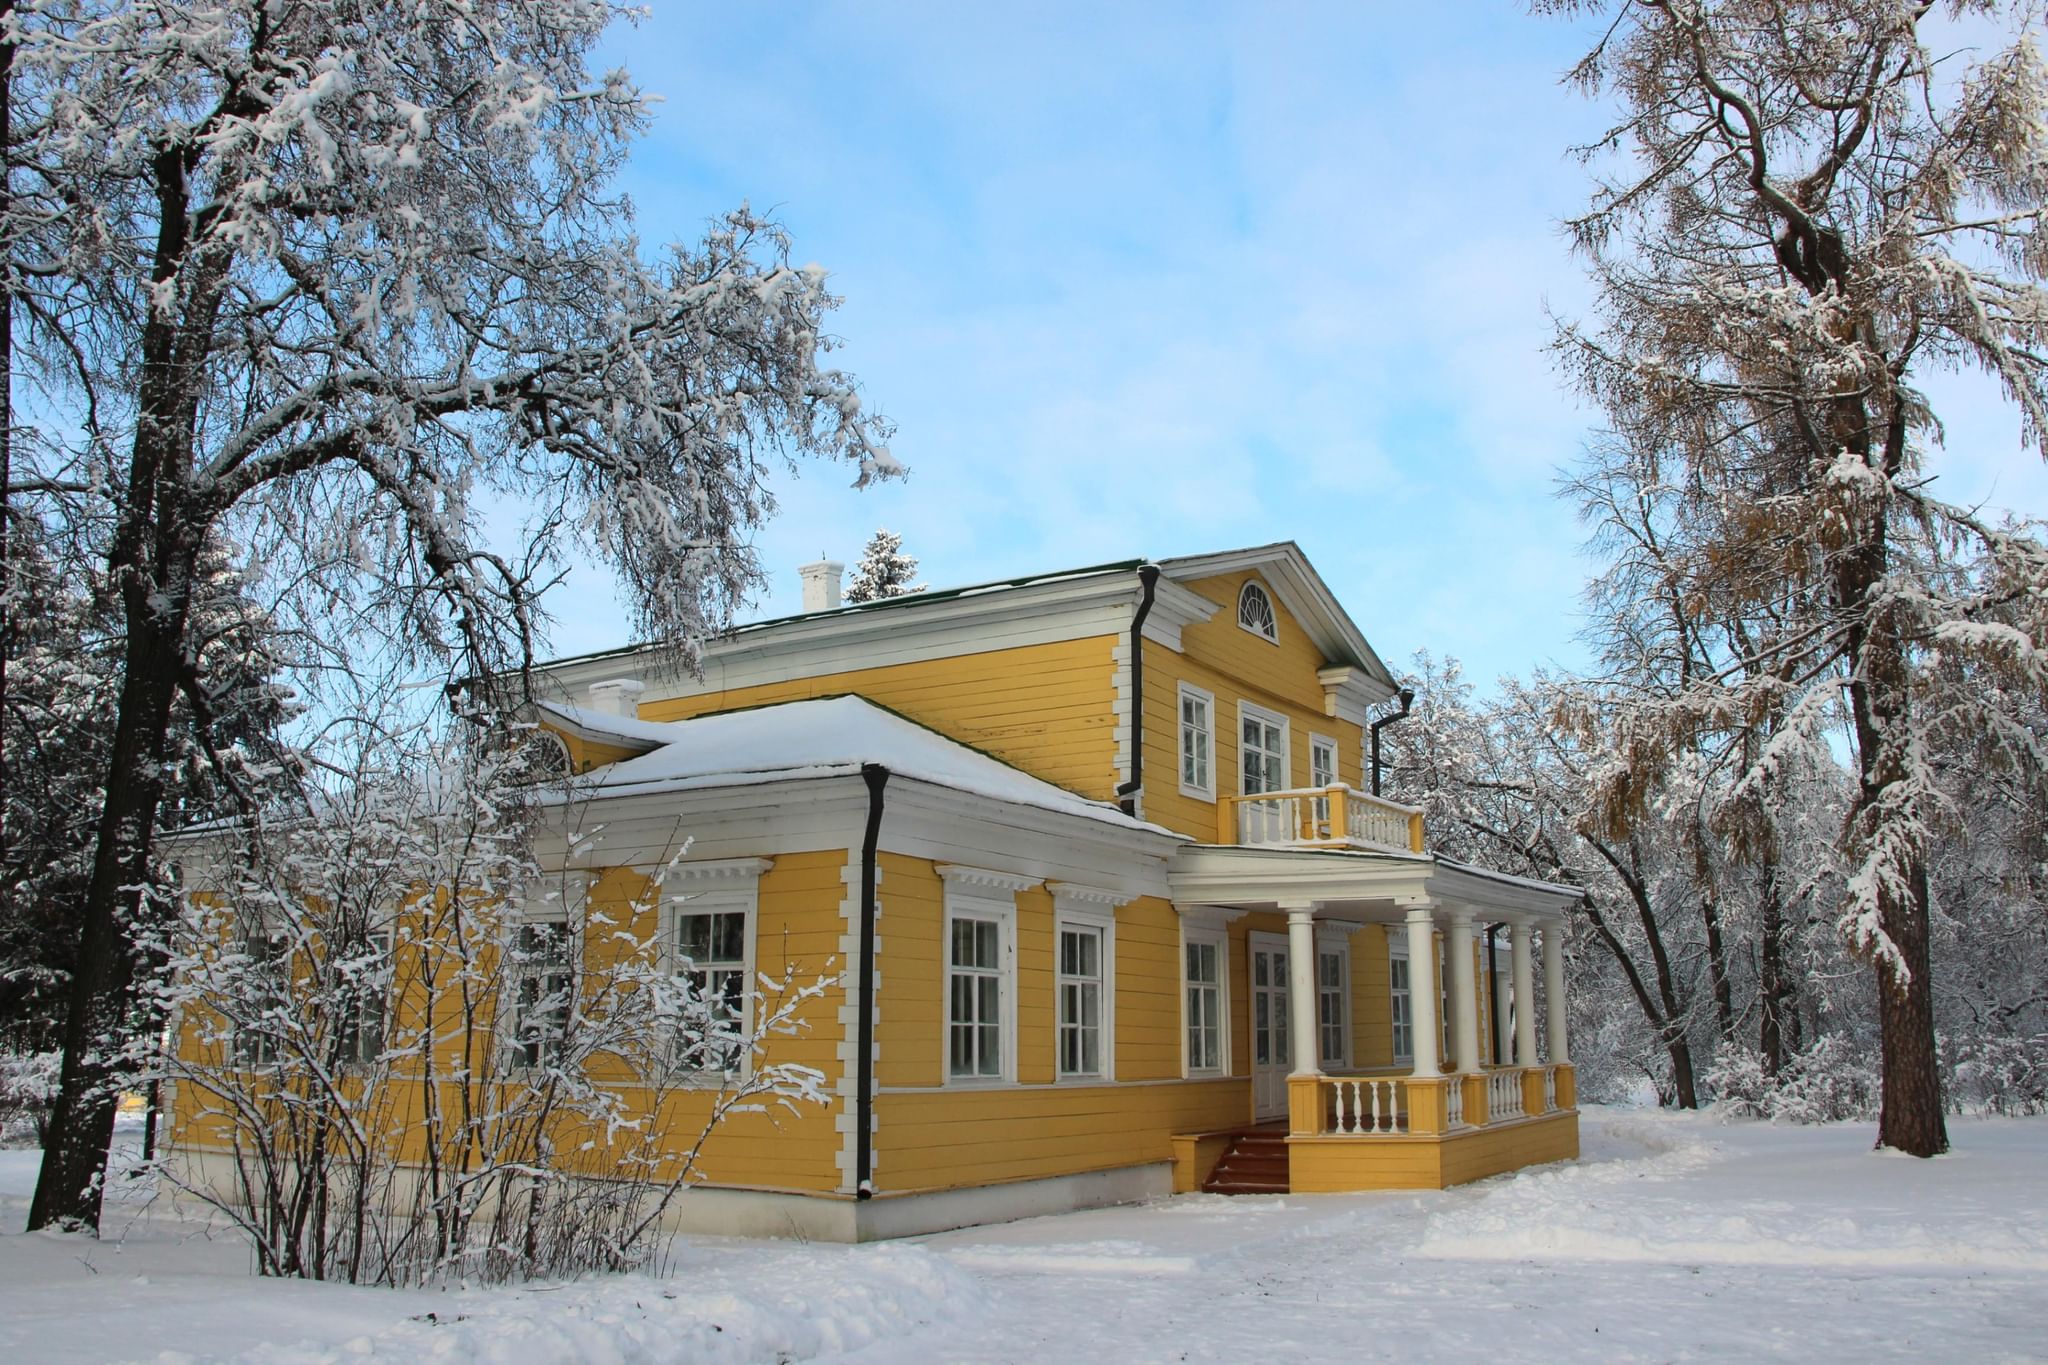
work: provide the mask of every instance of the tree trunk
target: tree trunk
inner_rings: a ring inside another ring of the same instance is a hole
[[[1926,1158],[1949,1149],[1939,1082],[1929,965],[1928,882],[1924,860],[1914,867],[1909,896],[1892,900],[1885,908],[1884,928],[1903,958],[1907,975],[1902,982],[1887,959],[1876,964],[1882,1053],[1882,1093],[1878,1145]]]
[[[1783,911],[1775,864],[1767,861],[1761,867],[1760,903],[1759,1022],[1759,1048],[1766,1072],[1773,1076],[1780,1074],[1786,1059],[1786,1008],[1789,991],[1785,968]],[[1791,1022],[1796,1032],[1796,1018]]]
[[[63,1063],[41,1170],[27,1223],[29,1230],[50,1226],[98,1229],[104,1171],[118,1104],[119,1050],[124,1035],[134,967],[128,926],[140,919],[151,876],[150,853],[162,783],[162,767],[188,591],[179,591],[175,605],[160,615],[149,609],[147,580],[132,583],[126,593],[141,600],[130,604],[123,680],[93,865],[80,924],[80,938],[63,1036]],[[179,587],[189,586],[189,561]]]
[[[1717,1027],[1721,1038],[1729,1043],[1734,1040],[1736,1025],[1731,982],[1727,964],[1727,956],[1719,915],[1718,890],[1709,880],[1701,894],[1701,911],[1705,929],[1710,987],[1714,1002]]]

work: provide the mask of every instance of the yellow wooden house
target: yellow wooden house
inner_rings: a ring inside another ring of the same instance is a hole
[[[826,1072],[830,1105],[729,1119],[708,1140],[679,1220],[695,1228],[860,1241],[1197,1189],[1308,1192],[1445,1185],[1578,1154],[1575,1090],[1566,1045],[1560,918],[1578,893],[1433,856],[1421,812],[1373,794],[1371,714],[1396,698],[1394,678],[1297,547],[1288,543],[1189,558],[1124,562],[849,606],[839,602],[840,564],[806,565],[804,614],[747,625],[706,646],[700,677],[662,669],[655,654],[623,649],[548,665],[541,719],[561,734],[582,788],[553,855],[585,884],[590,912],[640,902],[680,828],[691,842],[662,892],[682,897],[671,935],[689,934],[696,969],[830,976],[799,1037],[763,1041]]]

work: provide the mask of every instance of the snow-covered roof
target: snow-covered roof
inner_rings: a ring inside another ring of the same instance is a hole
[[[1179,839],[1185,837],[1125,814],[1114,804],[1089,800],[972,749],[863,698],[851,695],[778,704],[670,722],[649,722],[558,703],[539,702],[540,710],[592,736],[612,735],[634,744],[657,743],[651,751],[593,770],[586,778],[607,795],[644,794],[855,774],[866,764],[879,764],[895,775],[982,797]]]

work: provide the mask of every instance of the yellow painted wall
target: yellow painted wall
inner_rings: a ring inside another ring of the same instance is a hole
[[[758,883],[756,971],[798,983],[839,976],[844,964],[838,959],[845,850],[779,856]],[[759,1114],[728,1113],[704,1143],[697,1168],[703,1178],[721,1184],[824,1191],[840,1185],[833,1102]],[[720,1102],[715,1088],[679,1089],[659,1097],[621,1075],[619,1093],[633,1119],[654,1113],[653,1130],[672,1159],[693,1147]],[[836,982],[798,1012],[796,1033],[773,1040],[771,1059],[817,1068],[828,1090],[838,1082],[843,988]],[[658,914],[644,876],[625,868],[603,870],[591,884],[590,913],[640,938],[655,938]],[[419,1161],[426,1133],[419,1120],[427,1094],[419,1079],[394,1075],[366,1107],[375,1124],[391,1134],[400,1161]],[[226,1146],[227,1127],[201,1115],[208,1105],[201,1089],[187,1081],[179,1087],[173,1112],[174,1141],[197,1148]],[[464,1041],[459,998],[443,991],[436,1004],[437,1056],[444,1071],[458,1058]],[[584,933],[585,977],[600,974],[621,941],[595,926]],[[422,1022],[423,983],[390,1002],[391,1027],[396,1031]],[[203,1016],[196,1011],[185,1019],[178,1046],[187,1057],[221,1056],[219,1046],[201,1042]],[[400,946],[399,982],[421,983],[427,948]],[[589,1158],[595,1170],[617,1172],[622,1149],[600,1146]],[[558,1150],[575,1151],[575,1123],[563,1119],[554,1128]],[[496,1044],[481,1033],[468,1039],[475,1054]],[[439,1088],[444,1110],[454,1101],[453,1087]],[[663,1163],[662,1174],[674,1171],[672,1160]]]
[[[759,686],[719,690],[648,702],[639,709],[642,720],[669,721],[733,709],[842,694],[860,695],[1034,775],[1092,799],[1111,799],[1115,788],[1114,636],[1102,636],[827,674]]]
[[[1180,654],[1154,641],[1145,641],[1145,818],[1209,843],[1216,839],[1216,802],[1185,796],[1180,787],[1179,683],[1187,682],[1214,694],[1214,786],[1220,796],[1242,791],[1238,739],[1238,704],[1247,701],[1289,718],[1289,785],[1302,788],[1310,784],[1310,734],[1326,735],[1338,741],[1338,779],[1359,789],[1365,785],[1362,751],[1363,728],[1327,715],[1318,670],[1328,663],[1274,594],[1278,643],[1266,641],[1237,625],[1237,601],[1244,581],[1259,575],[1246,572],[1193,581],[1183,585],[1222,606],[1209,622],[1184,627]]]
[[[1288,1139],[1290,1184],[1295,1193],[1310,1193],[1403,1188],[1441,1188],[1532,1165],[1576,1158],[1579,1150],[1577,1112],[1564,1112],[1516,1123],[1465,1132],[1446,1138],[1389,1135],[1370,1138],[1292,1138]]]

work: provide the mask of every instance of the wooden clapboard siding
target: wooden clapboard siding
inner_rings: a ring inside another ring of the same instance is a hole
[[[1310,734],[1326,735],[1338,742],[1338,780],[1363,787],[1363,728],[1324,713],[1324,691],[1316,673],[1328,662],[1275,594],[1278,643],[1267,641],[1237,626],[1237,601],[1244,582],[1258,574],[1243,572],[1189,582],[1185,586],[1222,606],[1210,621],[1183,627],[1181,653],[1153,641],[1145,641],[1144,758],[1146,818],[1208,843],[1217,840],[1216,802],[1185,795],[1180,786],[1179,685],[1185,681],[1214,695],[1215,752],[1212,756],[1214,787],[1219,796],[1241,792],[1241,766],[1237,732],[1239,703],[1248,702],[1285,716],[1289,723],[1289,785],[1302,788],[1310,785]]]
[[[1443,1188],[1531,1165],[1575,1158],[1579,1152],[1577,1112],[1564,1112],[1443,1137],[1388,1135],[1365,1138],[1289,1138],[1289,1182],[1294,1193],[1309,1193],[1406,1188]]]
[[[843,694],[857,694],[1049,782],[1094,799],[1112,799],[1115,785],[1114,636],[1099,636],[829,673],[799,679],[705,692],[647,702],[639,709],[642,720],[673,721],[726,710]]]

